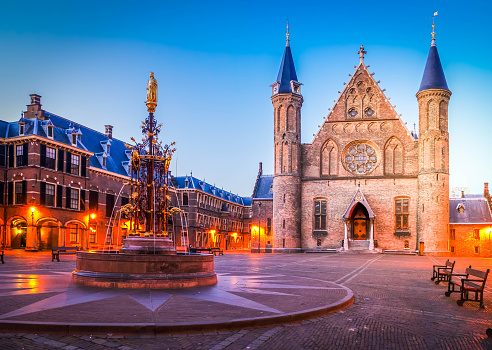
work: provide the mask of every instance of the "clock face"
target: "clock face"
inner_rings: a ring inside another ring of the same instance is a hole
[[[275,95],[278,91],[278,84],[276,84],[273,88],[273,92]]]

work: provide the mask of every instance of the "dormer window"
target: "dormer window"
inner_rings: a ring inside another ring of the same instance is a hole
[[[110,155],[110,144],[107,144],[107,148],[106,151],[107,155]]]
[[[25,131],[25,124],[23,123],[19,123],[19,136],[23,136]]]
[[[103,157],[102,160],[103,160],[102,165],[104,167],[106,167],[106,157]]]
[[[75,146],[77,145],[77,134],[73,133],[72,136],[72,145]]]
[[[460,203],[457,208],[458,213],[463,214],[465,211],[465,206],[461,203]]]
[[[300,94],[300,86],[303,85],[299,83],[294,81],[291,81],[291,88],[294,93]]]
[[[53,138],[53,127],[52,125],[48,125],[47,130],[47,134],[48,138],[54,139]]]
[[[185,188],[188,188],[189,184],[189,180],[187,179],[185,179]]]

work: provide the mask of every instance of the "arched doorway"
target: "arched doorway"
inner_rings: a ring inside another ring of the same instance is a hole
[[[47,220],[40,221],[38,226],[40,241],[40,249],[51,249],[51,247],[55,247],[60,246],[59,241],[59,224],[56,220],[52,219],[45,219]]]
[[[353,208],[350,218],[352,238],[354,240],[365,240],[369,239],[369,215],[367,209],[361,203],[357,203]]]
[[[17,218],[12,221],[10,226],[11,244],[11,248],[14,249],[26,248],[27,225],[27,221],[22,218]]]

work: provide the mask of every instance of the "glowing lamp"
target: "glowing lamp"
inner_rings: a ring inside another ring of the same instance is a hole
[[[31,207],[30,209],[32,214],[33,213],[35,212],[35,207]]]
[[[96,218],[96,214],[94,213],[91,214],[91,219],[95,219]]]

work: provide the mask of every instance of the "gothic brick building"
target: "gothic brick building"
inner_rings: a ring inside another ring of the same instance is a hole
[[[288,37],[277,81],[272,86],[272,101],[274,109],[274,174],[272,180],[273,233],[271,242],[275,251],[299,251],[318,248],[371,249],[378,248],[391,250],[416,249],[422,241],[426,252],[434,254],[448,254],[450,250],[449,237],[449,156],[448,107],[450,94],[433,37],[420,87],[416,95],[419,108],[419,136],[408,129],[375,80],[364,61],[366,52],[362,45],[359,52],[359,64],[311,143],[301,143],[301,109],[303,102],[300,83],[297,78]]]

